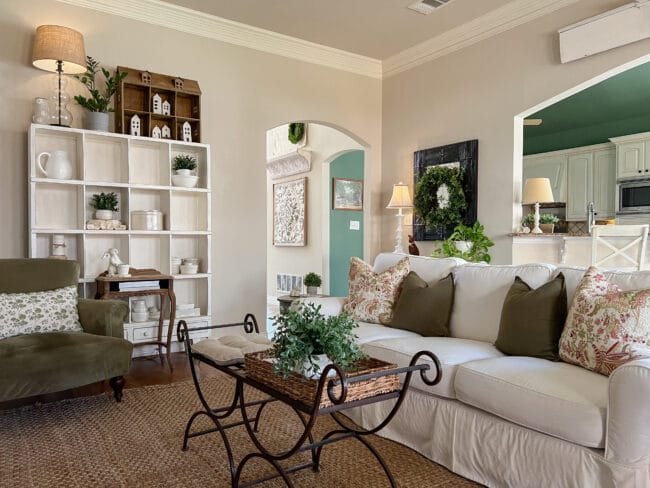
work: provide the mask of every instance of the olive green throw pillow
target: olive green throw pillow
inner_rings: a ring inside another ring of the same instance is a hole
[[[453,304],[454,288],[453,275],[451,274],[437,282],[430,285],[411,270],[402,283],[402,289],[394,311],[391,327],[407,330],[429,337],[438,336],[450,336],[449,322]]]
[[[510,355],[537,357],[559,362],[558,345],[563,329],[567,314],[567,299],[564,275],[560,273],[556,278],[534,290],[517,276],[505,299],[502,311],[499,332],[495,345],[501,352]]]

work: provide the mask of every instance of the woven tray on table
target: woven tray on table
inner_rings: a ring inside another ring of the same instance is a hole
[[[319,381],[305,378],[293,371],[287,379],[275,373],[273,362],[264,359],[270,358],[272,354],[268,351],[257,353],[245,354],[245,367],[247,376],[274,388],[292,398],[310,407],[314,404]],[[400,382],[397,374],[394,374],[348,384],[348,390],[346,398],[346,402],[362,399],[399,390]],[[350,371],[345,373],[348,378],[364,374],[369,374],[396,368],[397,366],[375,358],[369,357],[355,362]],[[327,388],[324,388],[320,399],[319,408],[325,408],[333,405],[327,393]],[[340,385],[333,389],[336,398],[340,393]]]

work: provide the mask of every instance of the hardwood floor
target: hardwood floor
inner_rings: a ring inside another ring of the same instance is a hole
[[[125,376],[126,382],[125,389],[148,385],[165,384],[191,379],[191,373],[187,357],[184,352],[172,354],[173,374],[167,365],[163,366],[157,358],[134,358],[131,367],[129,374]],[[65,391],[6,402],[0,402],[0,410],[8,409],[37,403],[48,403],[73,398],[96,395],[105,392],[113,392],[107,381]],[[217,373],[211,368],[202,364],[201,369],[201,376],[209,376]]]

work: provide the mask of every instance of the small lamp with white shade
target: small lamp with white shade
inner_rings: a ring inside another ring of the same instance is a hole
[[[409,191],[408,185],[399,182],[398,184],[394,184],[391,198],[389,203],[386,208],[394,209],[398,209],[397,218],[398,222],[396,230],[396,243],[394,251],[396,253],[405,253],[402,241],[403,209],[408,209],[413,208],[413,203]]]
[[[543,233],[539,226],[540,215],[539,211],[540,203],[546,203],[553,202],[554,200],[553,194],[549,178],[526,178],[523,194],[523,204],[534,204],[535,209],[534,218],[534,227],[531,231],[531,233],[538,234]]]

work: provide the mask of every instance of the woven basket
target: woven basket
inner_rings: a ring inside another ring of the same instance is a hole
[[[268,350],[258,353],[245,354],[245,366],[247,376],[274,388],[310,408],[314,405],[319,381],[312,379],[308,379],[293,371],[287,379],[275,373],[273,362],[264,360],[273,357]],[[399,390],[400,382],[397,374],[393,374],[349,384],[346,402],[358,400]],[[348,378],[364,374],[369,374],[396,368],[397,366],[378,359],[369,357],[355,362],[346,374]],[[333,405],[327,393],[327,388],[324,388],[319,403],[319,408],[325,408]],[[337,385],[334,389],[335,399],[340,393],[341,387]]]

